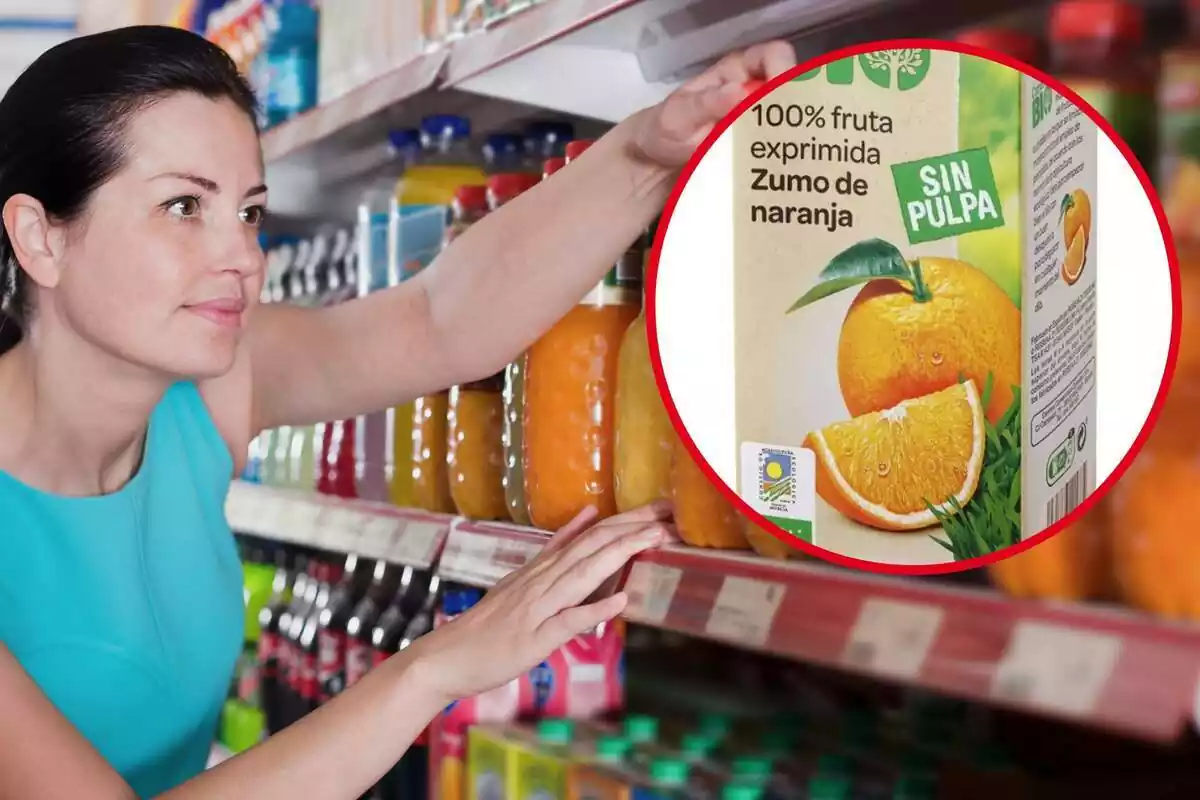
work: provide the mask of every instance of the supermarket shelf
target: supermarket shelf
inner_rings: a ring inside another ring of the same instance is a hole
[[[631,621],[793,659],[1067,721],[1152,742],[1172,742],[1197,719],[1200,696],[1200,627],[1178,625],[1105,606],[1020,602],[990,591],[949,585],[942,581],[881,577],[813,562],[781,562],[745,554],[673,546],[637,557],[623,578],[629,602],[624,616]],[[230,519],[236,530],[421,566],[433,564],[444,579],[487,588],[534,558],[549,537],[544,532],[507,524],[486,523],[239,485],[231,495]]]
[[[452,522],[452,517],[362,501],[349,501],[312,494],[235,482],[227,499],[226,514],[231,526],[239,532],[299,546],[312,547],[331,552],[353,552],[368,558],[385,560],[427,570],[435,564],[443,547]]]

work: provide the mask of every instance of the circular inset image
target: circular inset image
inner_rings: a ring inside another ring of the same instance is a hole
[[[1129,147],[1072,88],[1007,56],[964,44],[908,39],[851,48],[811,61],[759,88],[713,134],[683,175],[659,231],[659,257],[650,275],[650,343],[662,389],[684,447],[753,524],[744,535],[757,550],[813,553],[849,565],[890,572],[941,572],[980,566],[1027,548],[1078,519],[1127,467],[1162,402],[1178,336],[1178,281],[1159,203]]]

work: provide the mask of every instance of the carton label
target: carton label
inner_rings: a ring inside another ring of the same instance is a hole
[[[885,564],[929,564],[985,556],[1040,531],[1075,507],[1090,490],[1095,410],[1095,131],[1087,117],[1046,87],[1001,63],[943,50],[901,49],[872,52],[832,63],[780,86],[733,123],[735,428],[739,455],[734,483],[748,505],[787,531],[835,553]]]

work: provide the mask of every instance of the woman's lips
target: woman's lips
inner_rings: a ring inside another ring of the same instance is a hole
[[[188,310],[224,328],[240,328],[242,321],[242,316],[246,306],[243,300],[236,298],[227,298],[209,301],[202,303],[186,306]]]

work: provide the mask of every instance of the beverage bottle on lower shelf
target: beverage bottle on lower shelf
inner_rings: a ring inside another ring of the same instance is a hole
[[[358,602],[362,598],[372,574],[374,564],[353,554],[347,558],[342,579],[332,590],[328,604],[320,613],[317,624],[318,658],[317,692],[319,705],[327,702],[340,693],[346,686],[346,667],[348,650],[346,625]]]
[[[343,576],[343,569],[341,565],[325,564],[318,577],[318,588],[313,605],[304,621],[298,643],[299,667],[296,673],[293,689],[298,701],[294,718],[299,719],[314,710],[319,704],[318,663],[319,658],[317,634],[322,613],[328,606],[335,586],[340,582]]]
[[[298,684],[300,664],[299,641],[303,630],[304,622],[316,599],[325,566],[323,562],[314,557],[308,560],[303,573],[297,579],[293,586],[293,596],[287,608],[280,616],[279,627],[280,635],[279,678],[279,703],[278,726],[282,729],[296,720],[295,711],[299,704],[295,689]]]
[[[403,587],[397,592],[397,597],[381,617],[371,633],[374,667],[381,664],[412,641],[408,635],[417,631],[422,625],[413,625],[423,620],[427,630],[432,627],[432,620],[442,593],[440,577],[431,575],[424,579],[419,578],[413,582],[413,588],[405,591]],[[412,764],[424,757],[424,748],[416,754],[419,738],[405,755],[375,786],[370,796],[374,800],[395,800],[399,798],[418,797],[424,793],[424,781],[416,794],[410,794],[414,780]]]
[[[396,607],[399,614],[405,602],[412,603],[417,572],[413,567],[392,564],[380,560],[376,564],[371,584],[364,596],[353,610],[347,624],[346,687],[354,686],[373,666],[371,639],[372,631],[385,613],[392,607]]]
[[[268,733],[273,733],[281,729],[282,713],[281,678],[282,632],[280,628],[293,598],[303,593],[307,576],[303,573],[309,561],[305,553],[297,552],[278,569],[274,578],[272,597],[260,611],[258,617],[260,632],[258,647],[261,704],[265,717]]]

